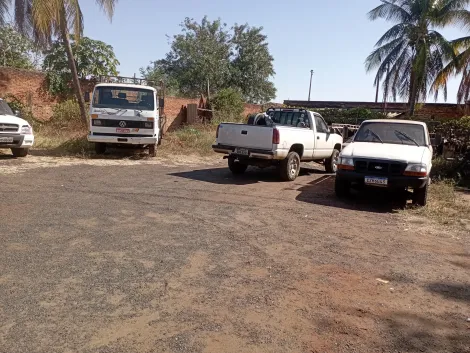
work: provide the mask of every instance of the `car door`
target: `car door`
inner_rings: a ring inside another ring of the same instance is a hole
[[[318,114],[314,114],[315,127],[316,131],[316,138],[315,136],[316,141],[314,153],[314,158],[319,159],[329,158],[332,152],[332,147],[330,147],[330,135],[328,127],[326,123],[322,117]]]

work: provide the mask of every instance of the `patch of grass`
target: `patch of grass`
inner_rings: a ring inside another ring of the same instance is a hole
[[[428,203],[426,207],[409,209],[412,214],[425,217],[428,219],[433,220],[443,225],[458,225],[466,222],[470,217],[470,202],[463,199],[455,189],[455,182],[446,180],[448,181],[439,181],[431,184],[430,186],[428,198]]]
[[[40,151],[47,153],[45,154],[60,156],[77,156],[87,158],[93,150],[93,145],[87,141],[87,131],[83,128],[57,130],[46,126],[36,132],[34,149]]]
[[[165,134],[160,151],[166,154],[195,154],[205,156],[213,154],[212,147],[216,139],[216,134],[217,126],[212,124],[206,125],[200,124],[198,125],[185,126],[174,131]]]

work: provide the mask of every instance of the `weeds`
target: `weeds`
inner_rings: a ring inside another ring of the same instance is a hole
[[[186,154],[208,155],[213,153],[212,146],[215,142],[217,126],[212,124],[208,125],[199,124],[199,125],[186,126],[166,134],[163,140],[163,143],[160,149],[163,154]]]

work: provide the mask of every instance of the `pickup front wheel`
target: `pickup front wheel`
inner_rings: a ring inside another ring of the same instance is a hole
[[[300,171],[300,159],[299,155],[295,152],[290,152],[287,157],[287,158],[281,161],[280,166],[280,175],[283,181],[294,181],[297,177]]]
[[[336,149],[334,149],[332,154],[331,157],[325,160],[325,169],[327,173],[336,173],[337,169],[337,165],[338,159],[340,152]]]
[[[428,188],[428,184],[426,184],[423,188],[419,188],[414,190],[413,193],[413,203],[420,206],[426,206],[427,202]]]
[[[231,172],[234,174],[239,175],[237,174],[242,174],[246,171],[248,166],[244,164],[241,163],[234,158],[233,157],[229,157],[228,160],[228,166]]]

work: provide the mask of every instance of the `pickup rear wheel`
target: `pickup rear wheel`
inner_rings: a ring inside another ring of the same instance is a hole
[[[334,149],[332,154],[331,157],[325,160],[325,169],[327,173],[336,173],[337,169],[337,165],[338,159],[340,152],[336,149]]]
[[[299,173],[300,169],[300,158],[297,152],[290,152],[287,157],[287,158],[281,161],[280,166],[280,175],[283,181],[294,181],[297,177]]]
[[[248,166],[244,164],[241,163],[234,158],[233,157],[229,157],[228,160],[228,166],[231,172],[236,175],[242,174],[246,171]]]
[[[428,184],[426,184],[423,188],[415,189],[413,192],[413,203],[420,206],[426,206],[427,202],[428,188]]]

